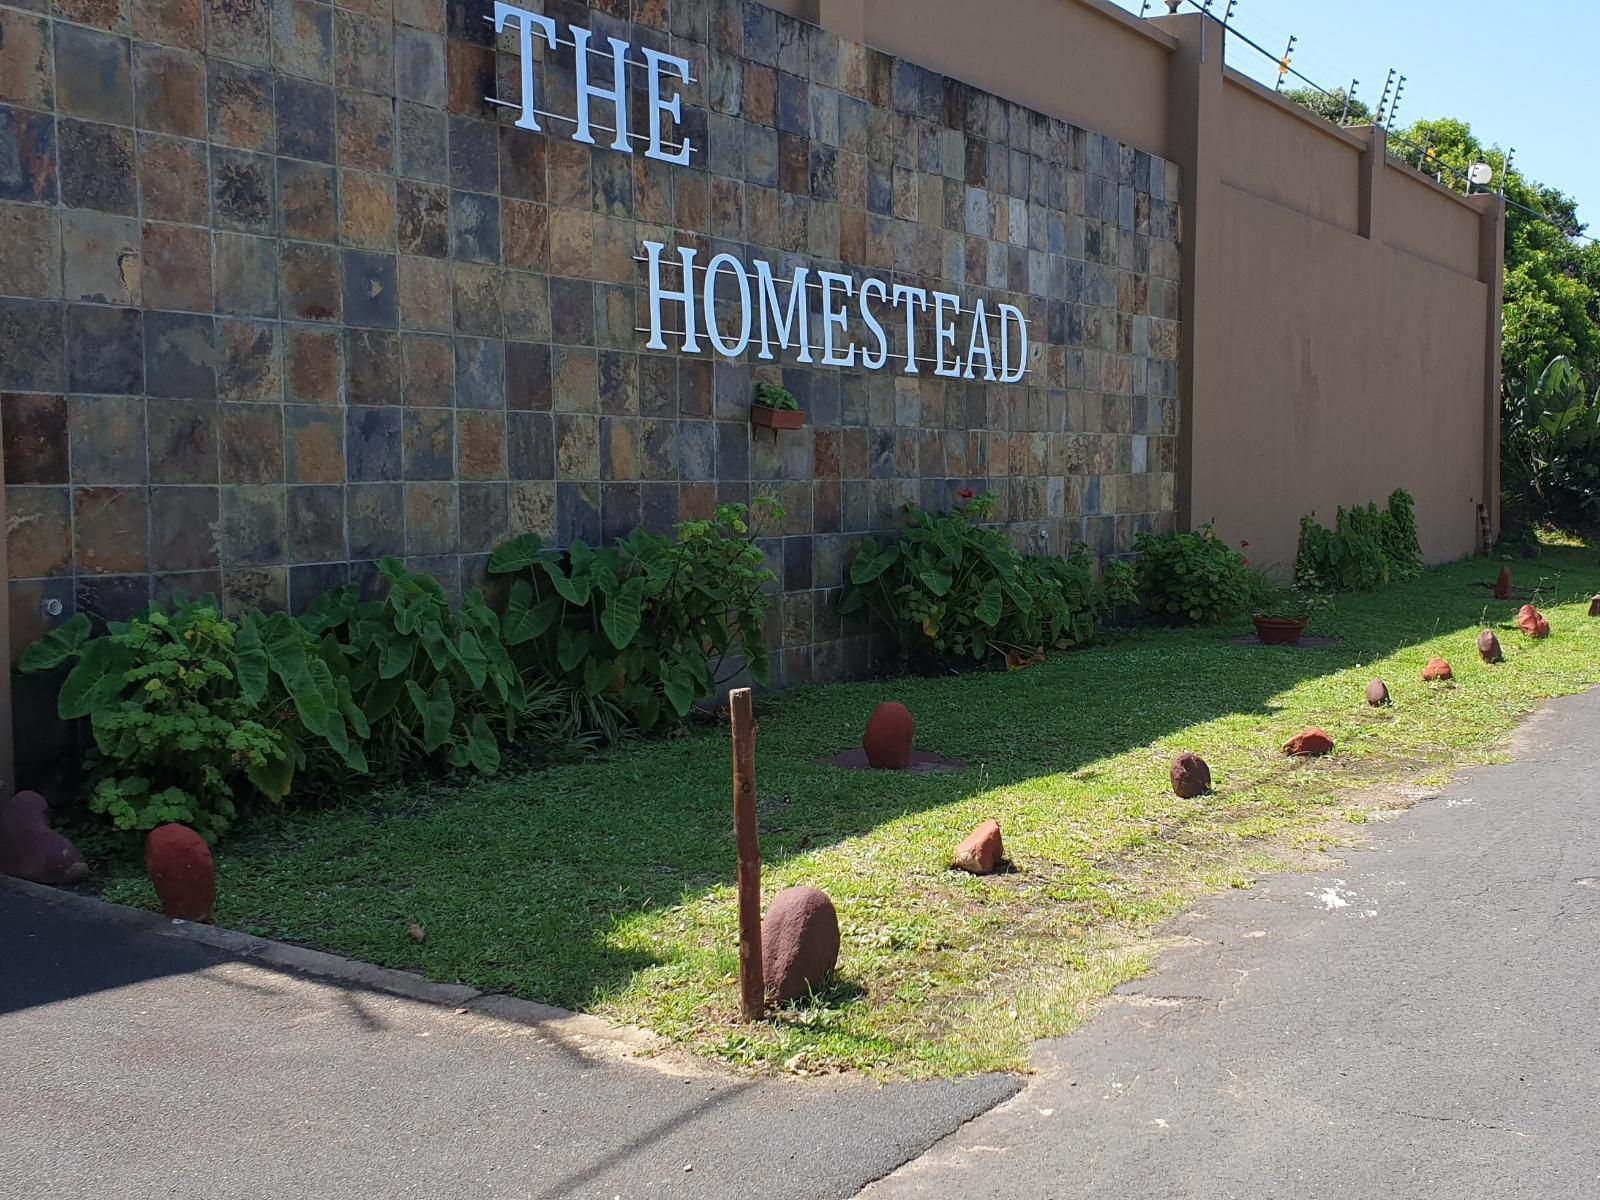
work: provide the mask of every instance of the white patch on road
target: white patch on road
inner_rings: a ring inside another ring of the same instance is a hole
[[[1473,797],[1446,797],[1446,802],[1447,808],[1452,808],[1460,806],[1471,806],[1474,802]]]
[[[1335,879],[1332,885],[1324,888],[1319,892],[1307,892],[1303,893],[1321,903],[1325,910],[1330,912],[1349,907],[1352,901],[1357,898],[1355,893],[1344,886],[1346,881],[1342,879]]]

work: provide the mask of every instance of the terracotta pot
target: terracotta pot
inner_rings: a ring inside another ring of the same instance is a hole
[[[1256,615],[1252,619],[1260,641],[1267,645],[1291,645],[1297,643],[1307,628],[1308,619],[1298,618],[1281,618]]]
[[[782,410],[763,405],[752,405],[751,412],[752,425],[776,430],[796,430],[802,428],[805,422],[805,414],[803,410]]]

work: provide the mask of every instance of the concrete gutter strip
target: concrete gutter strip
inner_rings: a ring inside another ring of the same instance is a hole
[[[205,946],[239,959],[431,1005],[469,1011],[491,1019],[531,1027],[554,1040],[570,1046],[632,1057],[660,1054],[672,1045],[667,1040],[638,1027],[615,1025],[601,1018],[459,984],[438,983],[411,972],[381,967],[321,951],[201,923],[171,919],[159,914],[0,874],[0,887],[50,905],[61,906],[89,919]]]

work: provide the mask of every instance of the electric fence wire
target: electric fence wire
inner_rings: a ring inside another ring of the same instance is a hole
[[[1269,59],[1286,72],[1321,94],[1330,98],[1338,98],[1337,94],[1308,77],[1284,61],[1284,57],[1272,51],[1211,11],[1209,6],[1197,0],[1186,0],[1196,9],[1219,25],[1236,39]],[[1502,191],[1501,196],[1504,203],[1550,226],[1566,237],[1596,243],[1600,238],[1567,229],[1544,212],[1506,195]],[[1418,152],[1419,170],[1423,170],[1421,163],[1428,149],[1401,135],[1390,132],[1385,128],[1388,139]],[[1449,172],[1464,185],[1464,190],[1470,193],[1472,185],[1470,179],[1458,168],[1435,158],[1430,165]]]

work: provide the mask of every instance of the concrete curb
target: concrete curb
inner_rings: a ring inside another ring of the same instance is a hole
[[[176,920],[151,912],[0,874],[0,888],[101,921],[141,932],[196,943],[249,962],[439,1007],[464,1009],[486,1019],[525,1026],[568,1046],[635,1057],[656,1054],[668,1048],[671,1043],[648,1031],[498,993],[487,993],[466,985],[438,983],[406,971],[384,968],[332,954],[209,925]]]

